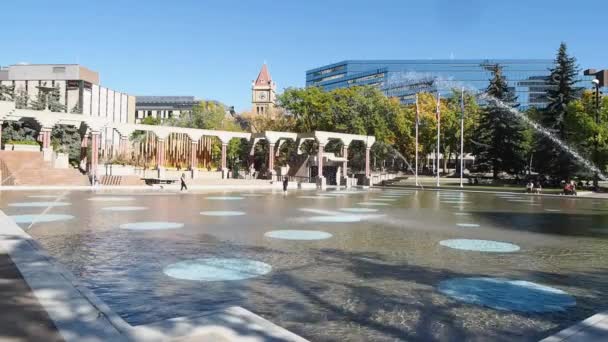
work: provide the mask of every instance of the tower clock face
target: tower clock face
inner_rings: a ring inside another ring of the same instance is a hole
[[[262,92],[261,92],[259,93],[258,94],[258,98],[261,100],[266,100],[267,98],[267,97],[266,93]]]

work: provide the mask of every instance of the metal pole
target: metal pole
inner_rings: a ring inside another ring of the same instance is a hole
[[[437,93],[437,142],[436,163],[436,186],[439,187],[440,185],[440,168],[439,164],[440,142],[440,95],[441,94]]]
[[[415,129],[415,185],[419,187],[418,178],[418,148],[419,150],[418,141],[418,131],[419,119],[418,98],[418,94],[416,94],[416,108]]]
[[[600,109],[599,102],[599,82],[595,83],[596,87],[596,101],[595,121],[598,126],[600,121],[599,118],[599,113]],[[596,134],[595,147],[595,160],[596,166],[600,167],[599,166],[599,154],[598,152],[599,134],[600,133]],[[594,186],[596,190],[596,192],[599,188],[599,176],[598,172],[595,172],[594,179]]]
[[[464,88],[462,88],[461,95],[461,125],[460,150],[460,186],[462,189],[463,185],[463,175],[464,159],[463,161],[464,155],[464,113],[465,115],[464,106]]]

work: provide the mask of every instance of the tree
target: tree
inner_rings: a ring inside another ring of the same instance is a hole
[[[48,107],[51,112],[63,112],[67,109],[65,105],[61,103],[61,96],[60,89],[58,85],[55,85],[51,91],[48,95]]]
[[[600,124],[596,123],[595,118],[596,112],[595,93],[588,91],[583,93],[581,98],[570,102],[567,109],[567,113],[565,121],[565,126],[569,127],[569,144],[577,149],[582,156],[588,159],[595,157],[595,160],[603,173],[606,171],[606,164],[608,161],[608,125],[604,124],[608,121],[608,97],[603,97],[600,101],[600,108],[599,112]],[[581,172],[587,176],[591,176],[590,172]],[[597,155],[594,155],[596,145],[598,150]],[[591,170],[581,170],[585,171]]]
[[[14,86],[2,85],[0,83],[0,101],[13,101],[14,99]]]
[[[18,109],[24,109],[28,108],[29,102],[29,97],[25,89],[21,87],[16,90],[14,98],[15,102],[15,107]]]
[[[561,42],[548,82],[547,98],[549,102],[546,108],[541,112],[541,124],[559,139],[565,142],[569,141],[573,131],[571,126],[566,125],[568,113],[568,104],[580,97],[582,88],[576,86],[578,81],[577,76],[579,72],[575,57],[568,56],[566,44]],[[571,156],[559,146],[544,136],[539,136],[537,140],[537,163],[539,171],[560,179],[568,179],[576,172],[577,166]]]
[[[37,131],[36,124],[30,121],[8,121],[3,124],[2,135],[2,145],[3,145],[10,141],[36,141]]]
[[[81,137],[78,128],[70,125],[59,124],[54,126],[51,135],[51,141],[54,151],[69,154],[69,161],[73,164],[77,165],[80,161],[81,145]]]
[[[498,64],[491,68],[493,76],[486,91],[488,104],[484,109],[480,118],[480,123],[475,132],[476,139],[474,149],[480,169],[484,171],[491,171],[494,179],[498,179],[500,173],[505,172],[513,174],[520,173],[525,167],[525,153],[523,144],[525,129],[522,122],[504,106],[517,107],[516,97],[508,86],[505,78],[502,74],[502,69]]]

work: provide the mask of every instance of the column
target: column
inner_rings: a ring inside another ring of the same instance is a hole
[[[275,174],[274,163],[275,155],[274,157],[275,151],[275,144],[273,143],[269,143],[269,150],[268,163],[268,167],[269,175],[270,179],[273,179]]]
[[[158,138],[157,139],[156,153],[157,161],[157,169],[162,169],[164,164],[164,139]]]
[[[366,146],[365,159],[365,176],[366,178],[370,178],[371,177],[370,160],[370,154],[371,148]]]
[[[128,153],[128,137],[126,136],[122,136],[121,134],[119,144],[119,154],[123,156],[126,156]]]
[[[2,131],[3,121],[0,121],[0,151],[1,149],[1,145]]]
[[[194,171],[197,166],[197,158],[198,142],[196,141],[191,141],[191,150],[190,167],[191,171]]]
[[[318,178],[323,178],[323,160],[324,148],[324,144],[319,144],[318,153],[318,158],[317,156],[318,162]]]
[[[40,132],[40,135],[39,139],[42,144],[43,159],[46,161],[52,161],[51,137],[51,128],[45,127],[43,127]]]
[[[92,172],[93,175],[96,175],[97,171],[98,160],[100,133],[97,131],[92,131],[91,134],[91,169],[90,173]]]
[[[345,143],[345,145],[343,145],[342,154],[343,158],[345,159],[342,166],[342,171],[343,175],[342,175],[345,180],[345,184],[347,187],[351,187],[349,186],[347,170],[348,158],[348,147]]]
[[[80,168],[84,171],[86,171],[87,167],[87,155],[88,141],[89,137],[86,133],[82,138],[81,143],[80,164]]]
[[[221,167],[222,171],[226,169],[227,167],[227,143],[222,142],[221,151]]]

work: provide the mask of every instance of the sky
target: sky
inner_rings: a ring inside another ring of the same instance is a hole
[[[188,95],[203,99],[214,99],[233,106],[240,112],[251,108],[251,84],[265,61],[280,93],[284,88],[305,86],[305,70],[348,59],[553,58],[560,42],[565,41],[582,68],[608,68],[608,27],[605,23],[608,0],[525,0],[494,1],[482,0],[427,0],[423,1],[361,0],[244,1],[228,0],[118,1],[8,0],[1,3],[2,35],[0,42],[0,66],[22,63],[77,63],[99,72],[102,86],[136,95]]]

